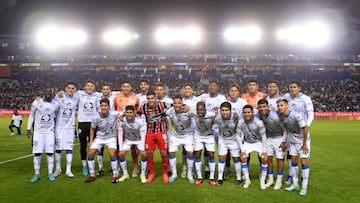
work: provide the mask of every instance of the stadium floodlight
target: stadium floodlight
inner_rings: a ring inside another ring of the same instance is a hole
[[[87,35],[84,31],[76,29],[68,29],[63,31],[62,39],[62,43],[67,46],[73,46],[83,44],[85,43],[87,39]]]
[[[288,42],[293,44],[301,46],[314,47],[319,47],[329,42],[330,38],[330,31],[328,27],[324,24],[319,22],[314,21],[314,22],[307,23],[300,26],[301,25],[295,25],[290,27],[286,29],[282,29],[277,32],[277,38],[282,41]]]
[[[104,41],[108,43],[108,44],[119,45],[123,45],[129,43],[132,39],[136,39],[139,37],[137,33],[133,34],[129,31],[124,29],[113,29],[115,30],[111,30],[104,33]]]
[[[155,38],[157,42],[164,45],[174,43],[179,43],[196,44],[200,42],[202,37],[202,33],[200,29],[196,27],[190,27],[182,29],[172,29],[165,27],[158,29],[155,33]]]
[[[58,48],[61,44],[61,36],[62,36],[59,28],[53,25],[47,25],[40,29],[39,30],[36,34],[35,37],[36,43],[43,47],[43,48],[50,49],[54,49]]]
[[[251,25],[253,26],[240,27],[236,27],[228,28],[224,33],[224,37],[227,41],[232,42],[237,42],[253,44],[254,43],[258,43],[261,39],[262,34],[261,29],[257,26]]]

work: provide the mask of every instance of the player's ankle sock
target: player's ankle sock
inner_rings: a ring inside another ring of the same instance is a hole
[[[169,160],[168,156],[163,156],[162,159],[162,172],[163,174],[167,174],[167,169],[169,164]]]
[[[148,163],[149,173],[151,174],[155,174],[154,169],[154,161],[153,156],[149,156],[147,157]]]
[[[298,185],[298,163],[294,162],[292,162],[291,168],[292,172],[292,176],[293,182],[294,185]]]
[[[146,171],[147,163],[147,158],[142,158],[141,163],[141,175],[145,175]]]
[[[282,170],[280,171],[281,170],[277,171],[277,180],[282,181],[283,175],[283,171]]]
[[[56,170],[61,170],[61,159],[62,153],[61,155],[61,150],[56,150],[55,157],[56,166]]]
[[[103,153],[102,152],[98,152],[97,154],[97,158],[99,170],[103,170]]]
[[[41,154],[34,154],[34,156],[33,161],[35,174],[39,174],[40,172],[41,156]]]
[[[248,180],[249,179],[248,164],[246,163],[241,163],[241,166],[242,172],[245,178],[245,180]]]
[[[210,175],[209,179],[213,180],[215,175],[215,171],[216,163],[215,159],[210,159],[209,162]]]
[[[309,176],[309,170],[310,170],[308,165],[303,165],[302,168],[302,179],[303,177],[302,184],[302,188],[307,188]]]
[[[123,157],[120,161],[120,165],[123,172],[123,174],[128,174],[127,165],[125,157],[124,159]]]
[[[236,175],[236,180],[241,180],[241,164],[239,159],[238,161],[237,161],[234,163]]]
[[[194,160],[194,156],[187,156],[187,160],[188,172],[188,177],[193,177],[192,172],[193,172]]]
[[[73,156],[72,150],[67,150],[66,153],[66,171],[71,171],[72,164],[72,160]]]
[[[118,161],[117,156],[112,157],[110,158],[112,171],[113,171],[113,176],[118,176]]]
[[[176,161],[176,155],[170,155],[170,157],[169,161],[172,174],[175,175],[177,174]]]
[[[267,179],[266,178],[268,167],[268,165],[266,164],[261,164],[261,178],[259,179],[263,180]]]
[[[196,159],[195,162],[195,166],[198,178],[198,179],[202,179],[202,166],[201,159]]]
[[[88,162],[89,172],[91,176],[94,176],[95,174],[95,164],[94,157],[88,157]]]
[[[223,175],[225,164],[225,160],[219,160],[218,165],[218,179],[221,180],[223,179]]]
[[[274,180],[273,175],[273,170],[269,170],[269,168],[267,173],[268,177],[269,180]]]
[[[47,153],[47,157],[48,171],[49,175],[51,173],[53,173],[54,163],[54,158],[53,154]]]

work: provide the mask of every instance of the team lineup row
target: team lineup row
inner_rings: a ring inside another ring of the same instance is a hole
[[[162,176],[165,183],[177,180],[176,153],[182,144],[186,152],[185,161],[183,157],[183,177],[187,176],[189,183],[203,184],[201,153],[205,145],[205,179],[208,175],[210,185],[221,185],[224,177],[230,170],[229,154],[234,159],[237,186],[248,188],[251,183],[248,171],[248,158],[250,153],[254,151],[258,152],[261,165],[260,186],[262,190],[274,184],[276,190],[281,189],[285,155],[285,149],[288,149],[289,174],[291,186],[286,188],[287,191],[299,190],[298,177],[298,157],[300,156],[302,168],[302,177],[300,195],[306,195],[309,173],[308,160],[310,153],[310,137],[308,129],[313,119],[313,107],[311,99],[302,93],[299,82],[290,82],[289,92],[282,97],[278,93],[278,83],[274,81],[268,83],[268,95],[259,91],[256,79],[252,79],[247,82],[248,92],[240,96],[240,88],[236,84],[230,87],[228,98],[218,93],[219,89],[217,82],[212,80],[209,84],[209,93],[194,97],[191,85],[184,85],[183,94],[172,99],[165,95],[165,86],[161,84],[156,85],[153,91],[149,91],[149,84],[145,81],[140,82],[141,94],[132,94],[130,82],[124,82],[120,93],[111,92],[109,85],[103,85],[101,93],[94,92],[94,81],[88,80],[84,90],[76,91],[76,83],[67,83],[64,94],[59,93],[54,98],[52,88],[45,88],[43,99],[38,99],[33,102],[28,124],[28,135],[31,136],[31,129],[34,125],[33,144],[35,174],[30,182],[37,182],[39,178],[41,152],[47,153],[49,181],[54,181],[56,176],[61,175],[61,151],[66,149],[66,176],[73,177],[71,166],[75,124],[75,111],[79,110],[77,116],[79,127],[83,173],[87,177],[86,182],[91,182],[96,179],[94,156],[98,152],[99,175],[103,174],[102,154],[104,145],[108,145],[113,175],[112,182],[124,181],[130,177],[126,165],[125,154],[131,149],[134,167],[133,176],[137,176],[138,166],[138,149],[141,155],[140,178],[142,183],[152,182],[155,177],[153,153],[157,145],[162,159]],[[217,141],[219,158],[217,182],[215,182],[215,165],[214,152]],[[274,182],[272,156],[277,158],[277,178]],[[56,169],[53,175],[53,158],[54,144],[56,151]],[[123,175],[118,179],[118,159]],[[193,175],[194,165],[197,178],[195,182]],[[89,154],[85,152],[89,138]],[[148,167],[149,175],[146,179],[145,172]],[[168,177],[168,164],[172,174]]]

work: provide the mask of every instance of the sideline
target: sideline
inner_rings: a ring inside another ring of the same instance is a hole
[[[19,157],[12,159],[0,162],[0,165],[11,162],[18,160],[27,158],[33,156],[33,154],[28,154],[30,155],[24,155],[26,156]],[[81,143],[78,143],[74,144],[74,146],[76,146],[80,144]]]

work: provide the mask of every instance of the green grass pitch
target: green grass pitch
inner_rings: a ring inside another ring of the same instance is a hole
[[[47,168],[45,155],[42,156],[41,175],[39,182],[33,184],[29,182],[34,172],[33,169],[32,156],[9,162],[2,162],[31,154],[30,141],[26,136],[11,136],[8,127],[11,118],[0,118],[0,202],[107,202],[231,202],[343,202],[360,202],[359,147],[360,139],[360,121],[314,121],[311,130],[311,158],[309,162],[310,170],[310,177],[308,191],[308,195],[304,197],[299,196],[297,192],[284,192],[285,185],[280,191],[275,191],[271,188],[260,190],[257,177],[259,173],[259,165],[254,153],[250,166],[252,183],[249,189],[238,188],[235,184],[235,179],[234,175],[221,186],[212,188],[206,180],[202,185],[190,185],[186,179],[179,179],[173,183],[164,184],[160,176],[160,158],[156,150],[155,165],[158,176],[151,184],[141,184],[139,178],[132,178],[127,181],[116,184],[111,184],[111,178],[108,174],[109,168],[109,158],[105,154],[104,166],[106,170],[106,175],[91,183],[84,183],[85,178],[81,173],[81,167],[79,145],[74,147],[73,171],[76,178],[70,179],[64,175],[57,177],[55,182],[49,182],[47,178]],[[131,157],[127,156],[129,171],[132,171]],[[178,173],[181,172],[180,162],[181,158],[178,155]],[[62,165],[65,166],[64,155]],[[23,129],[25,133],[26,120]],[[287,175],[287,169],[284,174]]]

